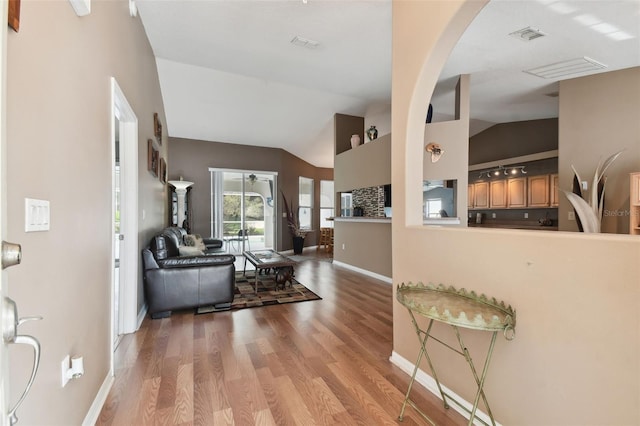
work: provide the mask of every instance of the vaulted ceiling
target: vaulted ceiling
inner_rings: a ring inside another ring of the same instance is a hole
[[[137,0],[138,9],[156,57],[169,135],[175,137],[282,148],[319,167],[333,167],[333,114],[338,113],[364,115],[371,107],[391,104],[391,0],[352,1],[302,0],[274,1],[205,0],[193,1],[161,0]],[[453,113],[453,93],[457,74],[471,74],[471,101],[472,133],[496,123],[557,116],[557,98],[552,96],[560,79],[640,65],[640,1],[592,0],[494,0],[485,7],[460,40],[443,71],[432,100],[436,120],[450,118]],[[522,71],[562,61],[586,57],[605,65],[604,69],[548,79],[534,76]],[[528,42],[508,35],[513,32],[527,27],[537,29],[545,35]]]

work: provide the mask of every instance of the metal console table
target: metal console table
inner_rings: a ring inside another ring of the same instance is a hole
[[[446,409],[450,408],[448,400],[454,402],[470,415],[468,426],[472,425],[475,419],[487,425],[485,421],[476,416],[478,405],[481,397],[492,425],[496,424],[483,389],[498,332],[502,331],[507,340],[511,340],[515,337],[516,311],[493,298],[489,300],[485,295],[478,296],[473,292],[468,292],[464,289],[457,290],[452,287],[408,283],[397,286],[396,299],[408,309],[410,316],[421,346],[419,353],[398,420],[402,422],[406,405],[410,405],[430,423],[436,425],[426,414],[422,412],[410,398],[410,394],[422,357],[426,357],[430,368]],[[477,386],[477,390],[471,410],[443,390],[439,381],[430,356],[427,351],[426,345],[429,338],[441,344],[463,357],[469,365]],[[459,327],[492,332],[490,344],[482,372],[480,377],[459,331]],[[450,325],[453,329],[459,345],[458,349],[434,337],[431,333],[434,320]],[[426,330],[421,329],[416,320],[415,313],[430,319]]]

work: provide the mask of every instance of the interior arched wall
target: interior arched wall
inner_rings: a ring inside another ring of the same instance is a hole
[[[420,2],[395,0],[393,4],[392,180],[394,213],[392,227],[394,285],[404,282],[431,282],[462,287],[504,300],[517,310],[517,337],[511,342],[498,338],[485,389],[496,419],[503,424],[534,425],[553,425],[640,424],[640,346],[638,306],[640,302],[640,239],[625,235],[589,235],[561,232],[462,229],[421,226],[421,187],[424,114],[439,74],[456,40],[486,2],[468,1],[440,1]],[[471,402],[475,394],[475,384],[464,361],[456,359],[447,351],[429,349],[444,385]],[[407,310],[394,301],[394,362],[415,362],[419,347]],[[488,337],[483,332],[463,330],[463,337],[476,362],[482,363]],[[449,327],[436,325],[436,332],[449,342]],[[420,369],[430,372],[424,362]]]

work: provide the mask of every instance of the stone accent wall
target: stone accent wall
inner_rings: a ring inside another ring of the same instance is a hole
[[[373,187],[357,189],[352,190],[352,201],[354,207],[363,207],[365,217],[385,217],[384,206],[384,189],[381,185],[376,187]]]

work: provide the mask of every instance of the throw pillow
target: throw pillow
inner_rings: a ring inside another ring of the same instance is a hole
[[[178,248],[180,256],[194,256],[203,255],[203,251],[198,249],[198,248],[190,246],[181,246]]]
[[[184,236],[184,241],[186,246],[189,246],[197,248],[199,250],[204,251],[206,248],[202,237],[198,234],[188,234]]]

